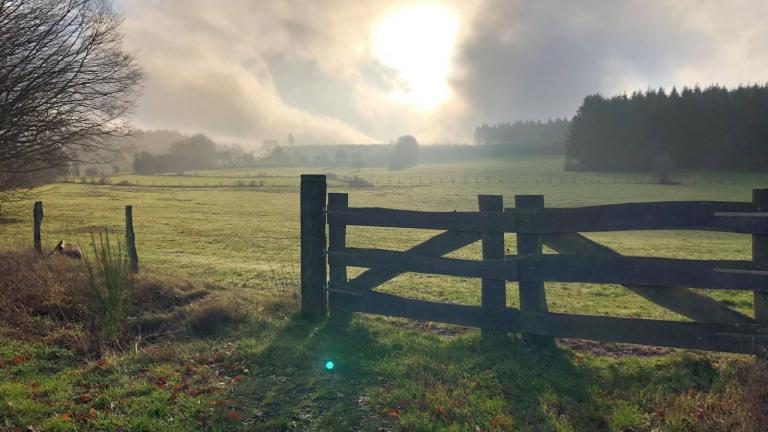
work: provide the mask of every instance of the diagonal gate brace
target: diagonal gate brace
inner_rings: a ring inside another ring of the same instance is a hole
[[[481,236],[480,233],[459,231],[446,231],[419,244],[407,250],[406,252],[421,255],[439,257],[466,246],[480,240]],[[391,271],[373,269],[369,269],[347,283],[351,288],[364,291],[371,290],[403,273]]]
[[[686,288],[674,289],[669,289],[662,287],[627,285],[622,286],[658,305],[699,322],[719,322],[753,324],[755,320],[722,304],[711,298],[697,293]],[[619,253],[578,233],[570,233],[568,234],[547,234],[543,236],[544,244],[559,253],[577,255],[620,255]]]

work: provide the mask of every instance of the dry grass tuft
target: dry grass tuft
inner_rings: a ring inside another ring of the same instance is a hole
[[[134,283],[134,290],[133,294],[134,302],[134,313],[150,310],[166,310],[187,305],[204,298],[209,294],[209,290],[186,281],[182,281],[175,278],[143,274],[135,276]]]
[[[230,298],[218,297],[218,298],[207,300],[191,307],[188,323],[190,332],[196,336],[206,337],[216,335],[221,333],[232,326],[243,323],[248,317],[246,312],[241,303]]]
[[[0,319],[1,321],[29,335],[39,335],[47,332],[48,328],[41,328],[41,317],[53,322],[83,322],[87,317],[87,312],[84,307],[88,300],[86,276],[81,262],[57,256],[40,256],[31,249],[19,252],[6,252],[0,253]]]
[[[31,250],[0,253],[0,319],[4,332],[19,338],[41,340],[48,343],[66,347],[83,354],[99,350],[93,334],[92,293],[89,288],[87,272],[83,262],[59,256],[41,256]],[[191,329],[194,334],[211,335],[232,324],[242,322],[246,316],[238,302],[221,299],[199,303],[218,287],[194,284],[169,277],[143,274],[135,276],[130,294],[127,315],[119,338],[113,341],[121,346],[125,343],[133,345],[137,339],[147,342],[170,339],[182,335]]]
[[[725,374],[721,378],[721,385],[710,391],[696,391],[692,389],[672,400],[659,401],[657,415],[663,419],[664,430],[680,430],[702,432],[730,431],[735,432],[762,432],[768,430],[768,363],[761,360],[757,361],[730,363]]]

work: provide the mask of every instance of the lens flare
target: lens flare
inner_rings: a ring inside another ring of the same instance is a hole
[[[329,360],[329,361],[326,362],[325,365],[326,370],[330,370],[334,369],[335,365],[334,362]]]

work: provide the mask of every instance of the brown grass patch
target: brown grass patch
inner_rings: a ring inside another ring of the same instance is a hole
[[[91,299],[84,262],[59,256],[40,256],[32,250],[0,253],[0,320],[4,325],[4,332],[20,339],[35,339],[70,348],[83,354],[94,350],[93,320],[89,310]],[[148,342],[172,338],[194,328],[194,333],[206,335],[216,333],[218,328],[241,321],[246,317],[238,303],[221,300],[200,302],[211,293],[208,285],[199,285],[169,277],[143,274],[135,276],[130,296],[130,309],[117,345],[133,345],[137,339]]]
[[[82,322],[88,317],[84,307],[88,298],[85,272],[81,262],[57,256],[39,256],[32,249],[19,252],[0,252],[0,320],[30,335],[37,335],[50,329],[41,328],[39,317],[48,318],[54,322]]]
[[[667,399],[658,401],[655,416],[663,430],[673,430],[703,432],[718,432],[722,431],[741,432],[763,432],[768,430],[768,364],[763,360],[755,361],[730,361],[724,367],[724,371],[718,386],[708,391],[697,391],[693,389],[671,400]]]
[[[206,337],[216,335],[221,333],[230,327],[244,322],[247,318],[247,313],[241,303],[231,298],[218,297],[207,301],[202,302],[190,308],[190,314],[188,323],[190,332],[196,336]]]

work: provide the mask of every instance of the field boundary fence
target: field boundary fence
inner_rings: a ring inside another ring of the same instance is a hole
[[[318,318],[342,316],[352,311],[481,328],[483,336],[509,332],[520,333],[529,340],[548,343],[555,337],[582,339],[762,355],[768,353],[768,189],[753,190],[753,202],[696,201],[631,203],[568,208],[547,208],[541,195],[516,195],[514,207],[505,207],[502,195],[478,195],[478,211],[468,212],[450,211],[438,212],[350,206],[348,193],[328,193],[324,175],[303,175],[301,179],[301,214],[302,312]],[[580,234],[584,232],[614,232],[641,230],[696,230],[751,234],[753,249],[753,260],[695,260],[623,255]],[[685,317],[689,321],[675,321],[549,312],[545,291],[548,282],[618,284],[663,308]],[[375,291],[378,286],[406,272],[475,278],[481,279],[481,305],[472,305],[432,302]],[[405,251],[347,247],[347,229],[352,226],[437,230],[439,234]],[[753,291],[755,316],[746,315],[701,293],[707,290]],[[449,253],[478,241],[482,243],[482,260],[473,260],[444,257]],[[506,305],[508,281],[519,284],[519,309]],[[504,233],[516,233],[517,254],[506,254]],[[348,266],[367,269],[353,278],[348,277]],[[543,245],[554,250],[555,254],[543,254]]]
[[[496,184],[574,184],[631,185],[662,185],[658,178],[651,176],[631,176],[620,173],[608,173],[604,175],[524,175],[498,176],[473,175],[461,176],[441,176],[419,175],[406,176],[388,175],[381,176],[361,175],[344,176],[328,173],[328,179],[337,181],[343,185],[351,187],[402,186],[444,186]],[[150,177],[169,177],[169,179],[141,179],[128,174],[124,180],[117,182],[111,180],[110,176],[81,177],[64,179],[61,183],[99,185],[152,187],[171,188],[257,188],[270,187],[285,188],[298,187],[290,176],[265,176],[261,175],[229,176],[219,176],[164,174]],[[674,185],[718,185],[722,186],[755,185],[754,178],[741,180],[736,178],[692,176],[694,177],[680,177],[665,184]],[[283,184],[287,178],[291,184]],[[768,187],[768,176],[764,182]]]

